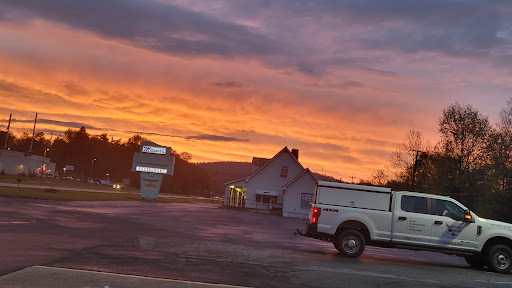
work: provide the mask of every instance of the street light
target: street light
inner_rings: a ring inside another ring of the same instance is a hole
[[[95,161],[98,159],[94,158],[93,158],[91,162],[90,178],[91,180],[92,178],[92,174],[94,162]]]
[[[46,170],[45,167],[45,159],[47,151],[51,150],[48,148],[47,147],[44,151],[43,157],[43,161],[41,169],[40,168],[41,175],[42,177],[42,173]]]
[[[106,173],[108,183],[110,183],[110,177],[108,172],[107,175]]]

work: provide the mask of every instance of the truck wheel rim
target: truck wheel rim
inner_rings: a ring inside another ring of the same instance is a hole
[[[509,267],[511,259],[510,258],[510,254],[505,251],[500,250],[499,252],[498,250],[494,257],[494,262],[497,268],[504,269],[508,267]]]
[[[352,236],[348,236],[344,238],[343,242],[343,246],[346,251],[350,253],[353,253],[358,251],[360,247],[359,240],[357,237]]]

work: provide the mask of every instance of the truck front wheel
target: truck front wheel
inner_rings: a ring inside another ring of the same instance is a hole
[[[359,231],[355,230],[345,230],[338,235],[335,240],[334,245],[337,250],[343,255],[348,257],[355,258],[359,256],[364,252],[366,243],[365,244],[365,239],[363,235]]]
[[[502,273],[508,273],[512,268],[512,263],[511,265],[512,257],[512,250],[507,246],[499,244],[489,248],[486,254],[487,265],[489,269],[495,272]]]

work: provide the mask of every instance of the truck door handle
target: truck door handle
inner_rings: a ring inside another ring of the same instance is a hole
[[[407,220],[407,217],[401,216],[397,218],[399,219],[397,220]]]
[[[437,221],[437,220],[433,223],[439,225],[443,224],[443,222],[441,221]]]

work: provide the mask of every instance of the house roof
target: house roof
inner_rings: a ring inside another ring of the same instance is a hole
[[[254,159],[264,159],[266,160],[264,164],[252,173],[251,175],[234,180],[227,182],[224,183],[224,185],[228,185],[233,183],[238,182],[243,180],[247,182],[255,175],[257,174],[264,169],[280,155],[283,153],[288,153],[296,162],[303,170],[304,168],[290,150],[285,146],[285,147],[270,159],[260,158],[255,157],[253,158],[253,162],[254,164]],[[302,174],[301,172],[299,175]]]
[[[286,190],[288,186],[289,186],[297,180],[301,178],[304,175],[308,173],[317,181],[318,181],[318,178],[311,172],[309,168],[306,168],[289,182],[285,185],[284,185],[282,189],[285,190]]]
[[[267,162],[262,166],[260,167],[249,176],[246,179],[246,181],[249,181],[250,179],[261,171],[276,159],[278,158],[278,156],[284,153],[288,153],[296,162],[303,170],[304,168],[297,159],[286,146],[282,149],[282,150],[275,155]]]
[[[246,176],[246,177],[241,178],[229,181],[230,182],[225,182],[224,185],[227,185],[237,182],[244,180],[247,181],[247,178],[250,176]]]

